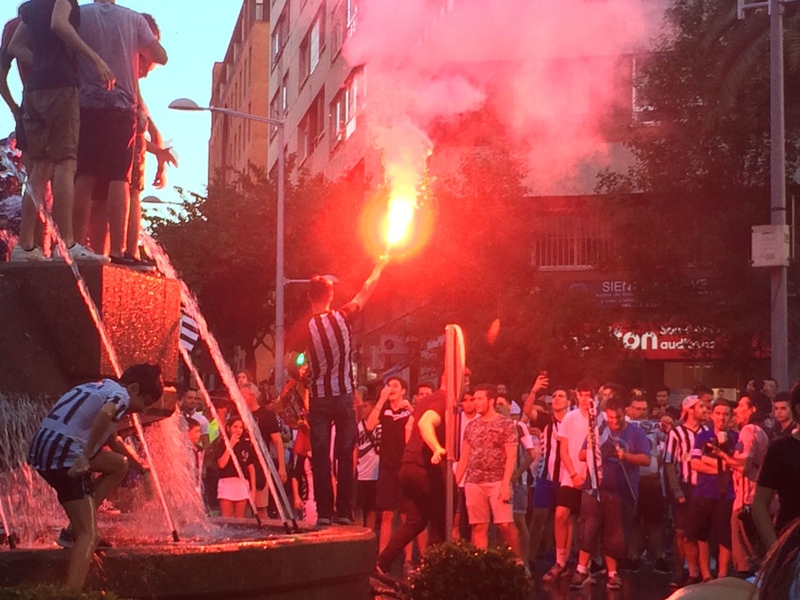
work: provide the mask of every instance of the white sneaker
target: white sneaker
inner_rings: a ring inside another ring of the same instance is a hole
[[[94,262],[109,263],[110,259],[106,256],[95,253],[85,246],[75,243],[68,251],[73,260],[77,262]]]
[[[28,261],[32,262],[49,261],[50,259],[44,255],[42,249],[35,245],[31,250],[24,250],[21,245],[17,244],[11,254],[9,261],[12,262],[23,262]]]

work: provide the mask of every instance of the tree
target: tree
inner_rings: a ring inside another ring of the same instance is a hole
[[[646,124],[635,129],[628,143],[636,158],[636,166],[626,173],[605,172],[599,180],[598,191],[615,196],[620,208],[611,216],[625,247],[616,260],[618,267],[630,272],[637,283],[640,305],[636,313],[638,319],[705,327],[707,336],[724,335],[729,341],[722,354],[740,370],[753,367],[753,346],[768,340],[769,322],[768,275],[749,266],[750,226],[769,222],[769,92],[766,56],[761,56],[763,68],[749,72],[725,115],[709,121],[707,108],[716,102],[718,92],[714,85],[720,76],[719,53],[704,51],[709,28],[718,8],[731,5],[727,0],[678,1],[669,12],[675,31],[659,40],[637,86],[651,109]],[[799,127],[796,120],[788,122],[788,169],[790,173],[798,170]],[[796,104],[800,83],[795,73],[787,84],[787,103]]]

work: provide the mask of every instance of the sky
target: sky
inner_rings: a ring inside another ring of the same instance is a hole
[[[201,105],[207,105],[210,98],[212,70],[214,62],[223,60],[242,4],[241,0],[224,0],[208,4],[194,0],[126,0],[117,3],[137,11],[153,14],[161,31],[161,41],[169,56],[168,65],[158,67],[141,83],[142,95],[165,140],[170,140],[180,159],[179,169],[167,168],[167,188],[159,191],[147,185],[142,196],[155,195],[164,201],[178,201],[174,186],[182,187],[189,191],[204,192],[207,180],[208,143],[210,132],[210,114],[205,112],[190,113],[174,111],[167,108],[172,100],[182,97],[191,98]],[[14,127],[13,118],[4,103],[0,100],[0,137],[5,137]],[[21,2],[7,0],[1,3],[0,18],[4,23],[16,16],[17,8]],[[21,86],[14,66],[9,77],[12,92],[19,102],[21,96]],[[152,180],[155,170],[154,156],[148,155],[147,168],[148,185]],[[79,4],[91,4],[86,0],[79,0]],[[161,210],[151,206],[148,210]]]

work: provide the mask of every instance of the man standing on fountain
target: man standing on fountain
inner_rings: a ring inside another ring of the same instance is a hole
[[[353,393],[355,388],[352,359],[352,344],[350,322],[369,299],[376,287],[385,263],[380,261],[357,295],[340,309],[330,310],[334,295],[332,279],[318,275],[311,279],[308,293],[313,315],[308,324],[308,353],[310,360],[309,380],[310,398],[309,419],[312,453],[313,482],[318,514],[317,525],[330,526],[333,514],[333,494],[330,451],[332,423],[336,426],[334,457],[338,464],[337,505],[337,523],[350,525],[354,523],[352,509],[354,484],[353,453],[357,440],[357,425]]]
[[[116,427],[120,420],[129,413],[140,412],[160,399],[163,392],[161,369],[157,365],[139,364],[126,370],[118,382],[108,379],[79,385],[64,394],[46,416],[33,436],[27,460],[54,490],[70,521],[70,529],[62,532],[62,538],[69,537],[73,549],[66,582],[68,587],[80,591],[83,587],[93,553],[99,541],[95,515],[95,509],[123,479],[127,472],[129,459],[144,473],[150,472],[116,437]],[[99,472],[100,476],[92,482],[91,472]],[[103,449],[107,444],[111,450]]]

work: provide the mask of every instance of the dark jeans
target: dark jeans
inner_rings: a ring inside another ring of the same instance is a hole
[[[618,493],[601,489],[599,499],[585,491],[582,495],[581,510],[578,526],[579,534],[579,549],[593,555],[597,547],[598,540],[602,542],[602,551],[603,555],[619,560],[627,555],[630,536],[636,511],[636,505],[630,500],[628,492]]]
[[[338,396],[313,398],[310,402],[309,420],[312,454],[311,458],[315,498],[319,518],[331,518],[333,513],[333,495],[330,451],[332,423],[336,428],[334,457],[337,462],[338,483],[337,488],[337,515],[351,517],[354,488],[354,475],[353,450],[357,441],[357,426],[354,403],[352,393]]]
[[[428,468],[408,463],[402,465],[399,474],[401,487],[406,499],[405,505],[407,510],[405,522],[395,531],[386,547],[379,556],[378,563],[381,569],[388,572],[393,562],[414,539],[431,524],[428,539],[429,546],[443,543],[445,538],[446,494],[444,475],[444,470],[437,468]]]

